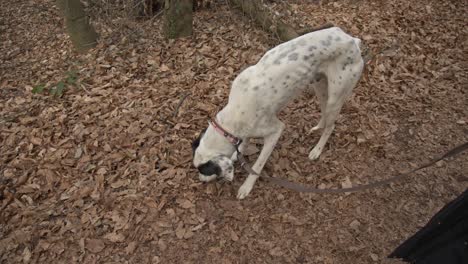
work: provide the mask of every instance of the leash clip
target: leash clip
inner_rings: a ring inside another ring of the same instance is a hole
[[[237,141],[233,142],[233,144],[238,152],[240,152],[239,149],[239,147],[242,143],[243,142],[242,139],[238,138],[235,138],[237,139],[233,139]]]

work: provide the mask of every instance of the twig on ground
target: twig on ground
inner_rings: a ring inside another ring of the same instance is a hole
[[[180,100],[177,106],[176,107],[175,112],[174,110],[173,118],[177,117],[179,109],[183,103],[186,99],[191,93],[186,93]]]

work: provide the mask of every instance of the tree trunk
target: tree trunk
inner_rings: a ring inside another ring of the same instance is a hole
[[[88,19],[84,10],[83,4],[78,0],[56,0],[57,5],[61,11],[64,17],[67,30],[71,40],[76,50],[80,52],[84,52],[91,48],[95,47],[97,43],[98,36],[93,27],[89,23]]]
[[[274,20],[272,15],[265,9],[260,1],[256,0],[229,0],[231,3],[239,8],[253,19],[265,30],[269,31],[276,35],[281,41],[286,41],[290,40],[299,36],[293,27],[279,20]]]
[[[166,38],[172,39],[190,36],[192,33],[193,9],[193,4],[192,0],[165,0],[165,12],[164,31]]]
[[[134,18],[150,18],[157,14],[162,10],[164,6],[165,0],[132,0],[131,5],[132,9],[131,11]]]
[[[327,23],[321,26],[305,28],[300,31],[296,31],[293,27],[285,23],[278,19],[275,19],[271,13],[264,8],[262,3],[258,0],[229,0],[233,5],[238,7],[246,14],[250,16],[258,24],[265,30],[269,31],[279,38],[282,41],[288,41],[302,35],[315,31],[335,26],[333,24]]]

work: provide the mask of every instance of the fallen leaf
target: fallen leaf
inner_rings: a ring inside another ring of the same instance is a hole
[[[31,252],[29,248],[27,247],[25,247],[22,254],[23,258],[23,262],[25,263],[29,263],[29,262],[31,258]]]
[[[112,242],[123,242],[125,240],[125,236],[123,234],[119,233],[109,233],[104,236],[104,238],[105,238]]]
[[[245,156],[249,156],[257,153],[260,151],[258,147],[254,144],[249,144],[245,150],[244,149],[243,153]]]
[[[169,71],[170,69],[167,65],[163,64],[162,64],[160,68],[160,71],[163,72]]]
[[[190,201],[187,199],[177,199],[177,202],[182,208],[187,209],[194,207],[194,204]]]
[[[360,223],[359,221],[355,219],[355,220],[352,221],[349,225],[350,227],[356,231],[359,229]]]
[[[352,184],[348,176],[347,177],[346,175],[345,180],[344,179],[341,183],[341,185],[343,189],[346,188],[351,188],[352,186]]]
[[[35,145],[41,145],[42,143],[42,139],[37,137],[32,137],[31,139],[31,143]]]
[[[235,242],[239,240],[239,238],[235,231],[231,230],[230,232],[230,236],[233,241]]]
[[[105,247],[105,244],[103,240],[99,239],[87,239],[86,242],[86,249],[93,253],[98,253],[102,251]]]
[[[184,238],[184,235],[186,231],[182,226],[179,226],[176,230],[175,232],[177,237],[177,238],[182,239]]]
[[[107,169],[105,168],[99,168],[96,173],[99,175],[105,175],[107,173]]]
[[[111,186],[114,189],[119,188],[125,186],[127,186],[129,184],[128,180],[119,180],[117,181],[112,183]]]
[[[190,230],[186,230],[184,235],[184,239],[188,239],[192,237],[193,237],[194,233]]]
[[[135,241],[133,241],[129,243],[125,249],[126,254],[133,254],[137,246],[137,242]]]
[[[277,257],[281,256],[285,253],[282,252],[280,247],[274,247],[276,248],[271,248],[273,249],[269,250],[269,254],[272,256]]]

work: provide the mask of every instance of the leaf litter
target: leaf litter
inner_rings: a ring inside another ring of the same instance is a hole
[[[451,162],[444,162],[418,173],[408,180],[392,184],[387,188],[336,196],[294,193],[260,181],[246,201],[236,201],[235,194],[246,174],[238,169],[234,183],[201,184],[191,164],[190,142],[226,102],[231,82],[240,71],[258,60],[264,52],[278,43],[231,7],[221,3],[195,13],[193,38],[167,42],[160,33],[161,17],[144,21],[128,19],[115,13],[100,15],[91,7],[93,22],[101,36],[99,46],[85,56],[74,53],[64,31],[64,24],[51,0],[29,1],[1,2],[0,30],[3,41],[0,45],[0,261],[7,263],[78,262],[181,263],[219,262],[234,263],[347,263],[351,258],[357,263],[385,262],[386,255],[427,221],[437,210],[467,188],[468,157],[464,155]],[[269,8],[281,14],[289,10],[282,18],[298,27],[317,26],[330,22],[363,39],[366,46],[374,52],[390,48],[372,59],[352,97],[345,106],[334,133],[319,162],[309,162],[307,154],[319,138],[319,133],[307,134],[319,119],[318,106],[312,95],[306,94],[289,105],[281,115],[288,127],[264,169],[267,173],[323,188],[339,188],[377,180],[414,166],[468,139],[468,106],[465,38],[468,30],[464,24],[466,5],[461,1],[359,1],[268,1]],[[54,87],[65,80],[77,84],[60,88],[60,97],[42,93],[48,87]],[[251,161],[256,157],[261,141],[249,150]]]

